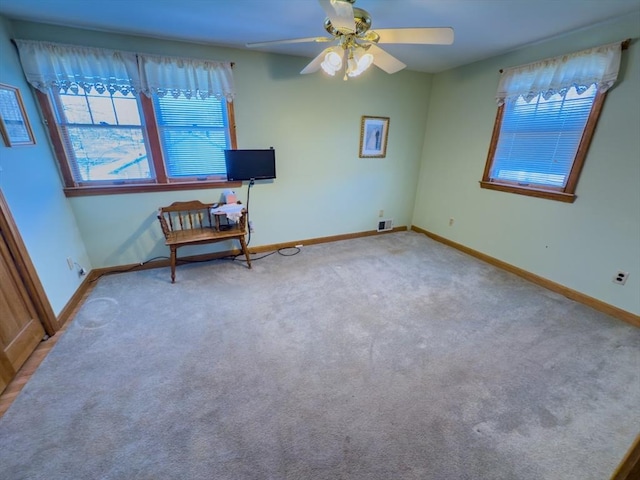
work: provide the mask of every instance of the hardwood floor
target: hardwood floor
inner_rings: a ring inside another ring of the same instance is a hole
[[[58,318],[63,322],[62,326],[54,335],[39,343],[30,356],[17,373],[14,379],[8,384],[6,389],[0,395],[0,419],[8,409],[35,372],[39,366],[63,334],[92,290],[94,285],[93,281],[98,277],[90,275],[70,300],[68,304]]]
[[[5,390],[0,395],[0,418],[4,415],[23,388],[35,372],[40,364],[55,345],[61,336],[67,330],[68,321],[55,335],[40,343],[17,373],[15,377],[9,384]]]

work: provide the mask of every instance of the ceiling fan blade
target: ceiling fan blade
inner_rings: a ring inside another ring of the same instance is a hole
[[[318,43],[327,42],[335,40],[334,38],[328,37],[308,37],[306,38],[302,38],[290,39],[259,42],[246,43],[246,47],[253,48],[275,45],[280,44],[286,44],[301,43],[314,42]]]
[[[387,73],[391,74],[395,73],[400,70],[404,69],[406,65],[397,59],[374,44],[371,44],[367,52],[372,54],[374,58],[373,63],[378,67]]]
[[[305,74],[313,73],[320,69],[321,64],[329,50],[330,50],[334,47],[329,47],[325,49],[308,64],[300,73]]]
[[[452,28],[446,27],[440,28],[407,28],[385,29],[375,29],[375,32],[381,37],[378,43],[415,44],[436,44],[449,45],[453,43],[454,39],[454,32]]]
[[[334,28],[338,30],[346,30],[349,32],[355,32],[355,22],[352,4],[344,0],[318,0]]]

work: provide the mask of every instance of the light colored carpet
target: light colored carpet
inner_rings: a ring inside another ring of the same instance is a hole
[[[0,422],[0,478],[5,479],[214,479],[219,480],[278,479],[411,479],[600,480],[609,478],[640,428],[640,330],[543,289],[410,231],[306,247],[290,258],[276,254],[255,262],[251,271],[238,262],[220,261],[178,266],[177,284],[170,284],[168,268],[103,277],[71,325]]]

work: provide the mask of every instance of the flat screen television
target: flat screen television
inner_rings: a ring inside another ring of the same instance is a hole
[[[228,181],[241,181],[271,179],[276,179],[275,156],[275,149],[265,149],[225,150],[225,161]]]

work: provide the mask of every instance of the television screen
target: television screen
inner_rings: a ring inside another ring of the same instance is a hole
[[[227,179],[230,181],[238,181],[268,179],[276,179],[275,160],[275,151],[272,147],[271,149],[255,150],[225,150],[225,161],[227,173]]]

